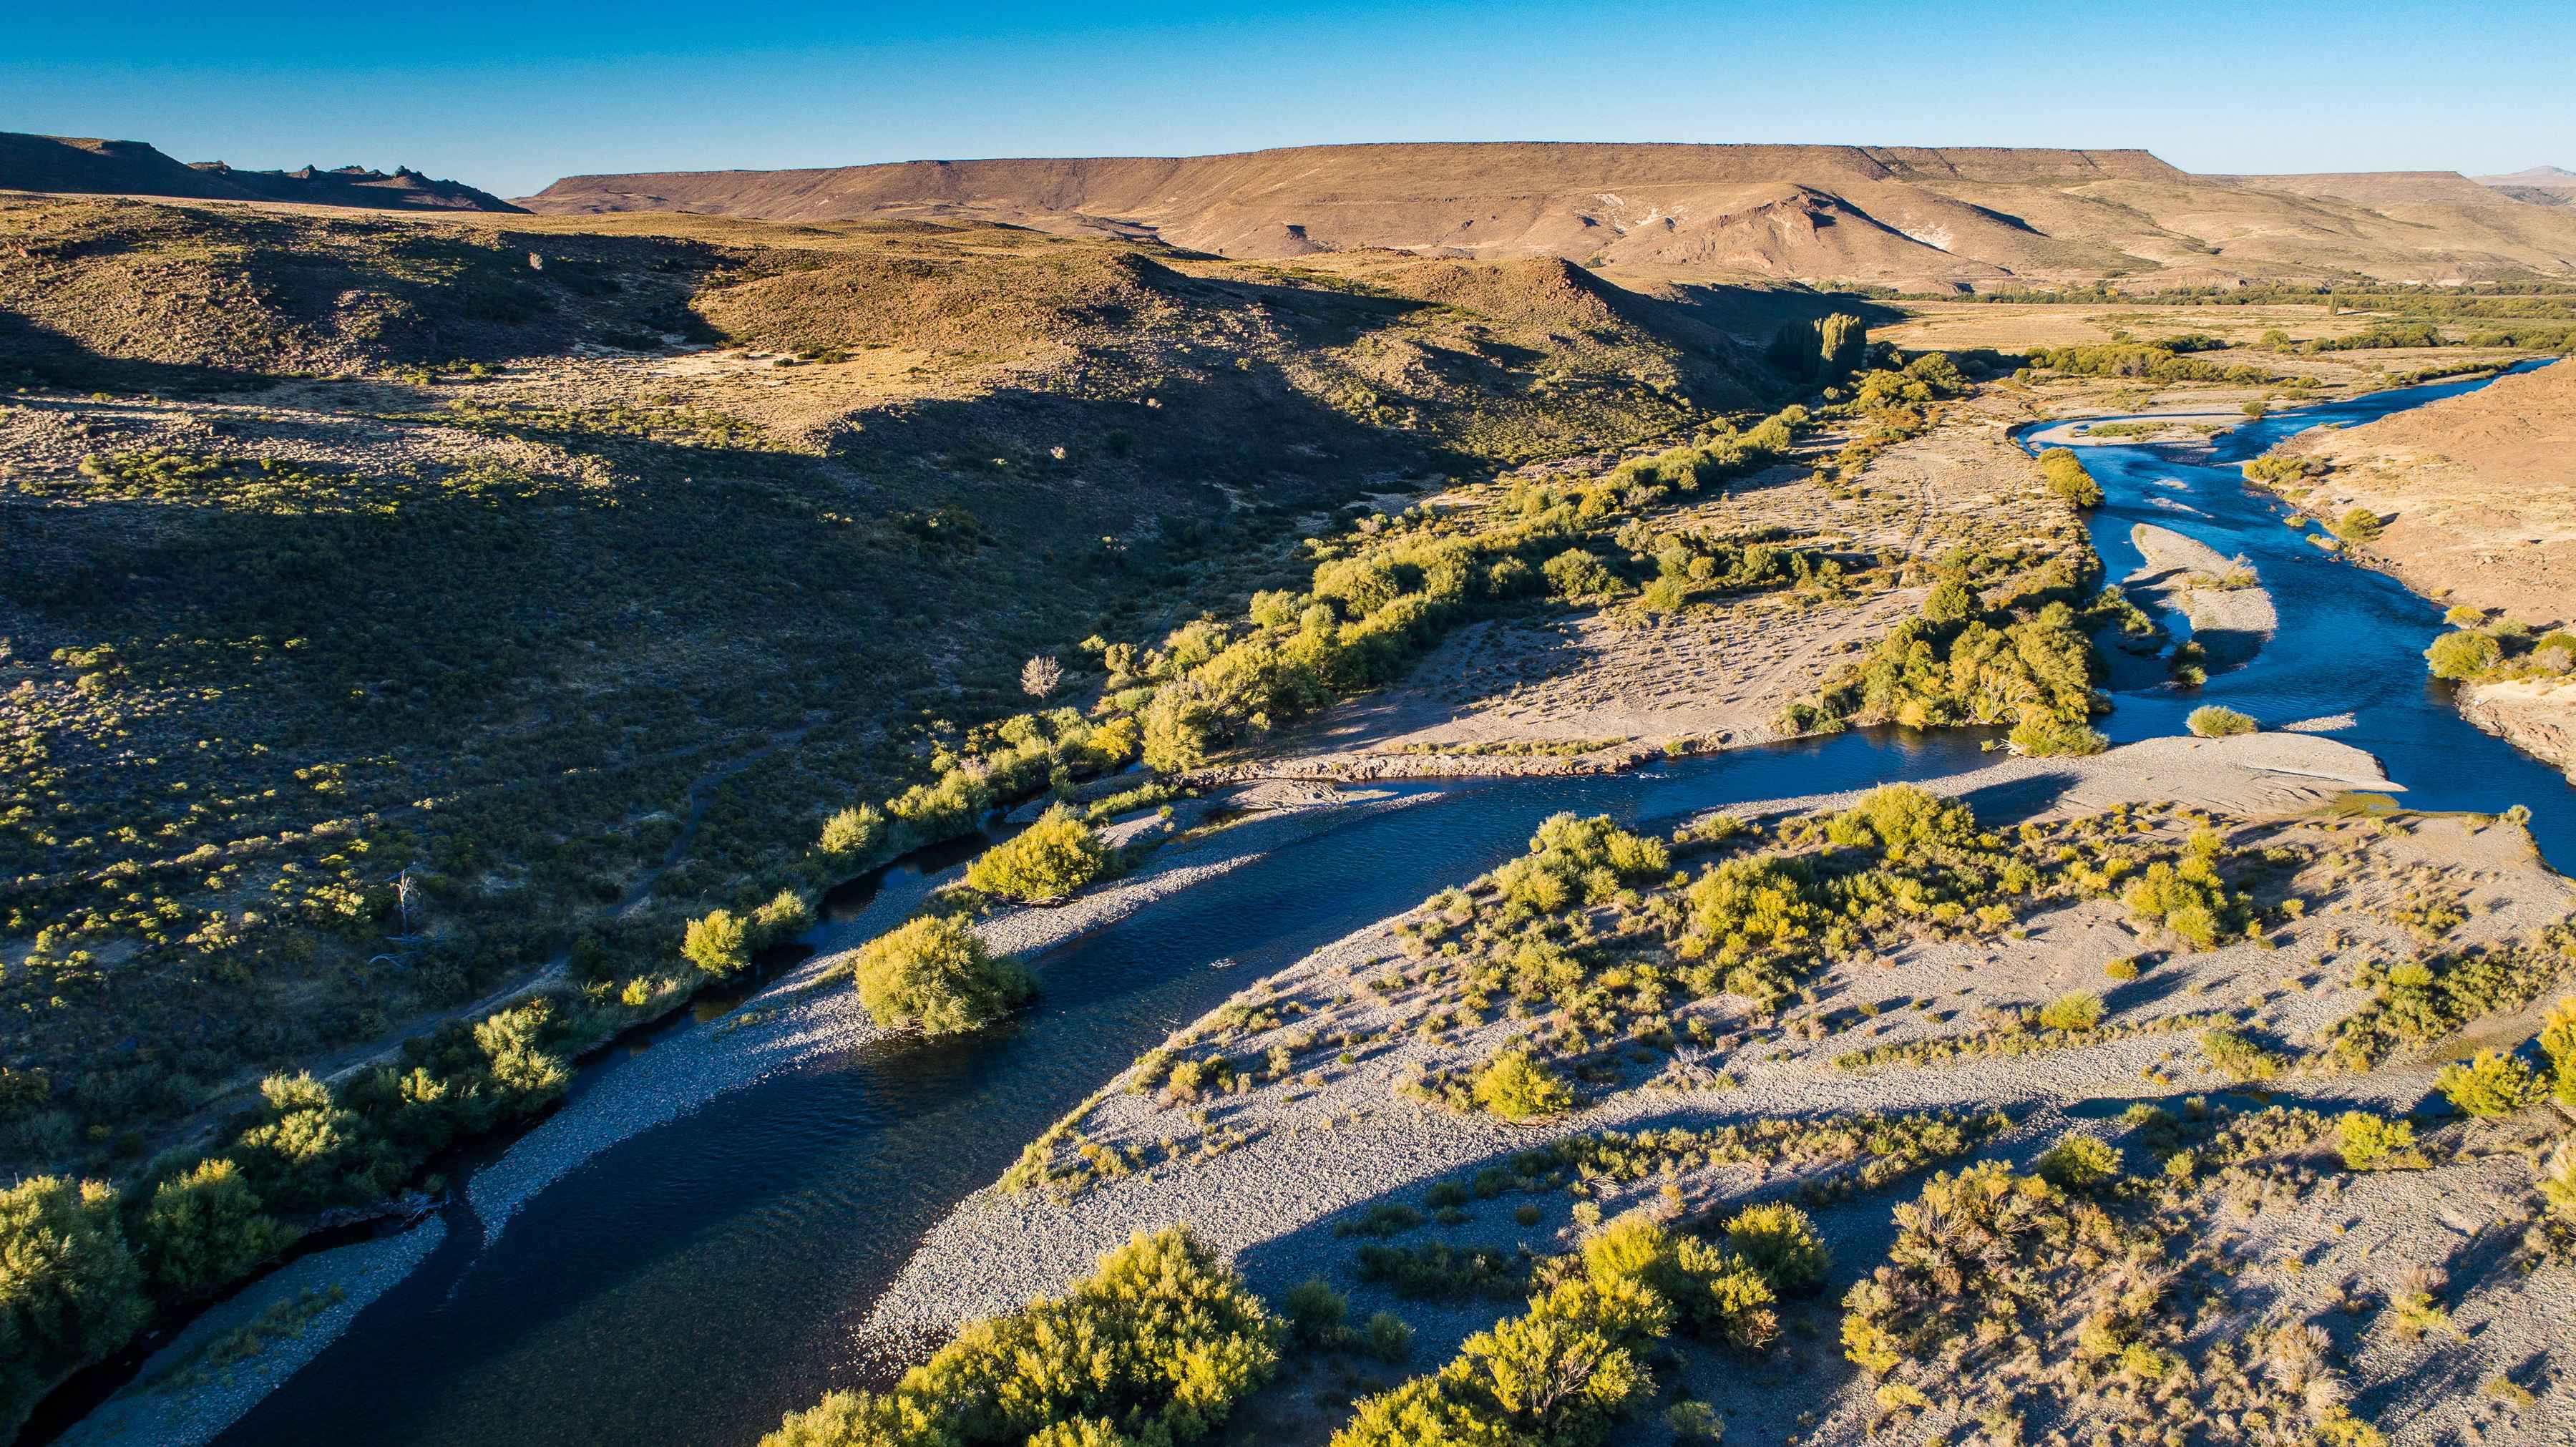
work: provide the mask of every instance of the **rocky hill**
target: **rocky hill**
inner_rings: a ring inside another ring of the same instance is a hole
[[[2119,275],[2164,286],[2354,276],[2415,281],[2576,270],[2576,216],[2553,216],[2453,174],[2358,177],[2195,177],[2143,151],[1840,146],[1476,143],[1320,146],[1201,157],[931,161],[810,170],[667,173],[564,178],[523,203],[543,212],[685,211],[792,221],[893,217],[1000,221],[1052,230],[1156,238],[1178,247],[1244,258],[1281,258],[1375,246],[1448,257],[1552,256],[1628,275],[1670,279],[1743,276],[1862,281],[1935,291]]]
[[[2478,177],[2475,181],[2514,199],[2536,205],[2560,207],[2576,207],[2576,172],[2555,166],[2541,165],[2510,174]]]
[[[326,170],[309,165],[292,171],[243,170],[218,161],[183,164],[144,142],[0,133],[0,189],[34,192],[123,195],[210,200],[286,202],[368,208],[516,212],[522,209],[486,192],[453,181],[437,180],[400,166],[392,174],[355,166]]]

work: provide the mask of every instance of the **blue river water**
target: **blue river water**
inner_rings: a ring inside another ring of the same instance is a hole
[[[966,1042],[858,1047],[764,1081],[605,1151],[531,1201],[488,1247],[470,1224],[221,1440],[236,1447],[343,1447],[355,1443],[552,1447],[608,1442],[745,1444],[830,1388],[869,1382],[873,1368],[852,1358],[849,1333],[928,1227],[1009,1164],[1024,1142],[1175,1026],[1302,953],[1516,854],[1541,818],[1562,808],[1647,820],[1743,801],[1958,773],[1991,761],[1979,733],[1911,734],[1887,729],[1732,753],[1619,776],[1419,785],[1438,800],[1360,817],[1184,892],[1037,960],[1043,998],[1010,1027]],[[2128,528],[2154,521],[2251,559],[2277,599],[2281,630],[2253,661],[2188,692],[2163,686],[2123,695],[2101,725],[2118,742],[2180,731],[2181,715],[2202,702],[2229,703],[2270,725],[2350,711],[2357,725],[2335,736],[2374,752],[2420,807],[2495,809],[2524,802],[2552,859],[2576,859],[2576,803],[2560,775],[2463,723],[2421,662],[2439,611],[2386,577],[2330,558],[2281,522],[2285,509],[2243,486],[2232,464],[2307,426],[2364,420],[2478,385],[2421,387],[2254,421],[2224,436],[2206,459],[2154,445],[2088,447],[2085,457],[2110,494],[2092,529],[2112,579],[2138,564]]]

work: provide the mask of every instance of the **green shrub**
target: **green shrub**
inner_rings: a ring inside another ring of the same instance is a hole
[[[2500,1116],[2519,1111],[2546,1099],[2551,1090],[2540,1074],[2518,1056],[2494,1050],[2482,1050],[2470,1062],[2447,1065],[2436,1077],[2436,1086],[2459,1109],[2472,1116]]]
[[[1060,1298],[1038,1300],[1017,1313],[972,1324],[888,1392],[834,1393],[763,1438],[761,1447],[1021,1447],[1025,1444],[1167,1443],[1187,1447],[1219,1429],[1241,1399],[1268,1381],[1276,1368],[1278,1324],[1229,1267],[1181,1228],[1136,1237],[1104,1258],[1096,1272]]]
[[[1066,897],[1099,877],[1107,867],[1108,854],[1092,826],[1061,803],[1048,809],[1040,818],[1017,835],[990,848],[970,865],[964,880],[968,888],[1025,902]]]
[[[1504,1120],[1518,1122],[1562,1114],[1574,1105],[1573,1093],[1562,1080],[1523,1051],[1515,1049],[1498,1054],[1476,1073],[1471,1088],[1472,1098],[1488,1112]]]
[[[2065,448],[2052,448],[2041,452],[2038,460],[2043,479],[2050,491],[2080,510],[2099,507],[2104,500],[2104,492],[2073,450]]]
[[[1595,554],[1581,549],[1568,549],[1548,559],[1542,569],[1551,593],[1558,598],[1572,600],[1618,594],[1628,590],[1628,585]]]
[[[1291,1288],[1281,1302],[1291,1332],[1300,1343],[1311,1348],[1328,1347],[1337,1344],[1347,1315],[1347,1299],[1327,1282],[1316,1276]]]
[[[855,860],[872,852],[885,838],[886,816],[872,805],[865,804],[839,810],[827,819],[823,827],[818,846],[822,853],[839,861]]]
[[[0,1349],[0,1432],[12,1433],[58,1375],[124,1344],[150,1314],[140,1270],[121,1230],[116,1190],[105,1183],[44,1176],[24,1180],[0,1192]]]
[[[2258,728],[2256,721],[2244,713],[2218,705],[2204,705],[2193,710],[2186,720],[2186,726],[2193,735],[2204,738],[2234,736],[2256,732]]]
[[[1552,1263],[1553,1283],[1532,1298],[1528,1311],[1471,1337],[1443,1369],[1359,1402],[1350,1421],[1332,1438],[1332,1447],[1580,1447],[1599,1442],[1626,1412],[1654,1391],[1653,1347],[1679,1325],[1707,1339],[1748,1346],[1767,1342],[1777,1333],[1770,1293],[1758,1273],[1693,1237],[1675,1237],[1632,1215],[1594,1234],[1574,1259]]]
[[[728,910],[718,909],[687,924],[681,953],[706,974],[720,977],[737,973],[749,965],[751,952],[749,929],[745,922]]]
[[[2554,1002],[2545,1013],[2537,1039],[2538,1046],[2550,1060],[2553,1090],[2557,1098],[2563,1103],[2576,1107],[2576,996],[2568,996]]]
[[[2437,678],[2460,681],[2473,680],[2496,668],[2501,663],[2502,649],[2498,641],[2487,633],[2463,630],[2443,634],[2428,647],[2424,654],[2431,672]]]
[[[2100,995],[2080,990],[2067,992],[2041,1006],[2037,1018],[2040,1025],[2046,1029],[2078,1033],[2094,1030],[2102,1020],[2106,1008]]]
[[[221,1157],[201,1160],[183,1174],[159,1183],[137,1228],[147,1270],[161,1287],[180,1297],[198,1296],[235,1281],[287,1244],[294,1234],[261,1209],[262,1203],[232,1161]]]
[[[2329,530],[2338,538],[2348,544],[2365,544],[2376,540],[2382,532],[2383,524],[2378,515],[2367,508],[2355,506],[2329,525]]]
[[[2078,1134],[2069,1136],[2035,1161],[2033,1170],[2042,1179],[2063,1190],[2087,1191],[2117,1178],[2121,1171],[2121,1155],[2117,1148],[2094,1136]]]
[[[2220,1028],[2204,1032],[2201,1038],[2203,1052],[2213,1068],[2243,1083],[2263,1082],[2276,1079],[2289,1064],[2286,1058],[2235,1030]]]
[[[1831,1255],[1812,1219],[1796,1206],[1785,1203],[1759,1203],[1745,1208],[1726,1221],[1724,1228],[1729,1248],[1760,1272],[1775,1292],[1784,1297],[1810,1294],[1820,1288],[1831,1265]]]
[[[792,940],[813,926],[815,919],[813,907],[805,897],[793,889],[783,889],[753,912],[746,930],[747,944],[753,951]]]
[[[2417,1146],[2413,1124],[2406,1120],[2388,1120],[2374,1113],[2356,1110],[2345,1113],[2337,1119],[2337,1140],[2339,1153],[2350,1170],[2421,1168],[2429,1163]]]
[[[993,956],[964,920],[934,916],[915,919],[863,946],[853,964],[860,1000],[882,1027],[939,1035],[977,1029],[1000,1018],[1035,994],[1035,984],[1026,971],[1008,959]]]
[[[1381,1311],[1372,1314],[1361,1330],[1361,1346],[1369,1354],[1390,1365],[1400,1364],[1411,1355],[1414,1330],[1401,1319],[1388,1312]]]

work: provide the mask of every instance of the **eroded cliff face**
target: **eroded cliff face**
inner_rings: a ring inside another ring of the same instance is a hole
[[[2549,680],[2522,680],[2463,687],[2456,696],[2461,713],[2478,727],[2561,769],[2576,783],[2576,682]]]

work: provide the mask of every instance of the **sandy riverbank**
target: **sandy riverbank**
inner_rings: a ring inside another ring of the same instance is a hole
[[[1317,1275],[1349,1294],[1355,1315],[1391,1309],[1418,1332],[1411,1370],[1430,1370],[1508,1304],[1403,1300],[1358,1275],[1348,1227],[1377,1205],[1421,1205],[1424,1190],[1570,1132],[1873,1111],[2006,1108],[2015,1124],[1980,1150],[2021,1162],[2069,1130],[2102,1131],[2111,1100],[2229,1085],[2196,1055],[2193,1032],[2157,1032],[2153,1022],[2229,1006],[2255,1016],[2266,1039],[2318,1040],[2363,997],[2318,962],[2405,944],[2381,912],[2426,868],[2455,869],[2468,884],[2473,936],[2504,939],[2564,914],[2575,895],[2535,860],[2520,830],[2445,817],[2394,834],[2311,820],[2315,805],[2346,789],[2393,790],[2367,754],[2313,734],[2261,734],[2221,740],[2153,739],[2086,760],[2009,760],[1927,786],[1974,800],[1987,818],[2089,815],[2117,802],[2173,801],[2245,820],[2248,841],[2364,836],[2373,863],[2350,878],[2276,938],[2161,959],[2138,985],[2104,989],[2102,966],[2145,945],[2113,900],[2055,903],[2025,919],[2026,937],[1913,944],[1884,959],[1832,965],[1813,988],[1835,1031],[1728,1033],[1706,1063],[1735,1077],[1730,1089],[1681,1084],[1668,1075],[1597,1090],[1580,1113],[1539,1128],[1515,1127],[1429,1105],[1400,1090],[1417,1070],[1481,1058],[1528,1028],[1506,1017],[1461,1032],[1417,1029],[1403,995],[1353,994],[1357,982],[1404,966],[1403,916],[1358,929],[1235,997],[1276,1011],[1283,1025],[1225,1045],[1237,1057],[1306,1030],[1373,1041],[1356,1055],[1209,1102],[1168,1102],[1158,1094],[1110,1093],[1077,1117],[1082,1141],[1170,1157],[1069,1197],[980,1191],[932,1231],[862,1327],[861,1352],[909,1357],[966,1322],[1059,1290],[1132,1232],[1183,1222],[1235,1258],[1255,1288],[1273,1295]],[[2097,1045],[1947,1066],[1838,1070],[1837,1052],[1955,1033],[1974,1004],[2040,1000],[2079,986],[2104,990],[2120,1026]],[[1777,1441],[1802,1410],[1832,1413],[1830,1440],[1857,1440],[1865,1409],[1837,1358],[1793,1341],[1781,1354],[1818,1370],[1790,1391],[1756,1390],[1740,1371],[1693,1372],[1695,1387],[1755,1441]],[[1541,1253],[1563,1250],[1579,1230],[1570,1194],[1509,1192],[1457,1206],[1441,1227],[1399,1228],[1398,1244],[1428,1238]],[[2384,1275],[2396,1261],[2440,1258],[2454,1217],[2492,1183],[2424,1176],[2370,1236],[2388,1262],[2330,1248]],[[2429,1064],[2349,1078],[2301,1078],[2300,1096],[2322,1109],[2410,1107],[2428,1088]],[[1886,1250],[1887,1197],[1853,1199],[1818,1213],[1847,1279]],[[1694,1204],[1781,1193],[1813,1172],[1742,1165],[1675,1180]],[[1336,1414],[1274,1395],[1260,1410],[1288,1441],[1320,1441]],[[1658,1205],[1659,1179],[1592,1192],[1603,1214]],[[1845,794],[1735,807],[1739,816],[1836,805]],[[1893,999],[1886,1013],[1848,1006]]]
[[[2121,585],[2134,597],[2146,597],[2183,614],[2190,622],[2192,639],[2203,647],[2208,671],[2215,673],[2247,663],[2278,630],[2278,616],[2273,602],[2249,563],[2229,558],[2204,543],[2168,528],[2141,523],[2132,529],[2132,538],[2145,560]]]

